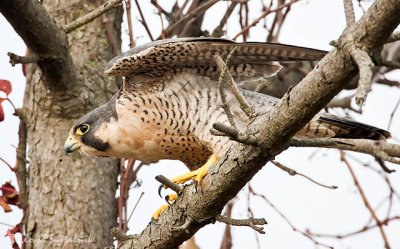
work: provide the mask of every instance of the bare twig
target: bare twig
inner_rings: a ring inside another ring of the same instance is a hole
[[[126,222],[126,224],[128,224],[132,216],[140,201],[144,194],[144,192],[142,192],[137,201],[130,214]]]
[[[231,226],[227,224],[225,228],[225,229],[222,241],[220,247],[220,249],[231,249],[232,247],[232,241]],[[234,202],[233,198],[231,201],[229,201],[225,207],[225,209],[224,216],[230,218],[231,218],[232,211],[234,203]]]
[[[248,145],[252,145],[254,146],[258,145],[258,141],[257,141],[256,137],[246,134],[242,134],[236,129],[232,127],[227,126],[221,123],[213,123],[213,128],[222,133],[217,133],[213,130],[209,130],[213,135],[220,136],[227,136],[231,139],[238,142]]]
[[[354,94],[341,98],[335,98],[325,107],[332,108],[338,108],[347,109],[357,113],[361,113],[360,110],[358,110],[352,107],[351,104],[352,101],[354,96],[356,96]]]
[[[229,54],[227,57],[225,65],[224,70],[221,71],[219,79],[218,84],[219,91],[222,104],[222,106],[227,116],[229,122],[231,126],[237,129],[237,127],[234,121],[233,115],[230,110],[230,108],[226,101],[226,97],[225,88],[223,87],[223,83],[225,76],[228,71],[229,62],[231,58],[234,51],[236,51],[236,48],[234,48]]]
[[[388,125],[387,130],[391,130],[390,129],[394,115],[398,108],[400,104],[400,97],[396,104],[390,116],[390,119]]]
[[[307,176],[292,169],[287,167],[280,163],[276,161],[272,160],[271,161],[274,165],[278,167],[292,176],[297,175],[303,176],[303,177],[320,186],[330,189],[337,189],[337,186],[329,186],[318,182]]]
[[[400,69],[400,62],[391,61],[385,60],[381,60],[380,62],[379,60],[379,65],[382,66],[389,67],[387,68],[394,69]]]
[[[383,225],[381,221],[379,220],[371,206],[368,201],[365,195],[363,190],[360,185],[356,176],[351,166],[345,157],[345,153],[342,151],[340,151],[341,155],[341,161],[343,161],[347,167],[360,194],[366,207],[375,221],[378,227],[383,239],[385,246],[386,249],[390,249],[390,246],[385,233],[383,229]]]
[[[377,227],[377,224],[375,224],[368,226],[368,225],[361,228],[361,229],[345,234],[334,235],[330,234],[324,234],[314,233],[309,230],[307,230],[308,233],[313,236],[317,237],[334,238],[341,239],[353,236],[367,231],[373,229]],[[387,225],[389,224],[389,222],[397,220],[400,220],[400,216],[393,216],[395,217],[386,218],[386,219],[381,221],[382,224]]]
[[[122,0],[110,0],[103,4],[99,7],[94,10],[83,16],[64,26],[63,28],[66,33],[68,33],[90,22],[104,13],[113,8],[119,5],[120,5]]]
[[[353,47],[350,51],[350,53],[352,57],[358,66],[359,70],[359,76],[360,74],[358,85],[356,96],[355,100],[360,109],[360,111],[362,107],[370,90],[371,90],[372,78],[373,73],[371,69],[374,65],[373,61],[372,60],[367,52],[354,46]]]
[[[133,37],[133,30],[131,16],[131,0],[125,0],[125,7],[127,18],[128,27],[129,37],[129,42],[130,40],[129,46],[130,48],[134,48],[136,46]]]
[[[9,57],[10,58],[9,63],[13,66],[15,66],[17,64],[23,64],[36,63],[40,59],[38,55],[35,54],[27,56],[19,56],[13,53],[9,52],[7,54]]]
[[[177,184],[173,182],[169,179],[162,175],[158,175],[154,178],[161,183],[174,191],[178,194],[180,194],[182,192],[183,188],[182,186]]]
[[[239,219],[234,219],[226,217],[222,215],[218,214],[216,217],[216,220],[224,223],[227,224],[235,226],[248,226],[250,227],[261,234],[265,234],[264,230],[263,232],[263,227],[257,227],[257,225],[266,225],[267,223],[267,221],[263,218],[259,218]]]
[[[399,164],[399,160],[395,158],[400,158],[400,145],[385,142],[380,140],[378,141],[362,139],[338,139],[332,138],[330,139],[292,139],[290,145],[296,147],[316,147],[335,148],[339,149],[346,150],[368,154],[382,159],[388,161]]]
[[[215,55],[214,58],[218,67],[218,68],[223,75],[226,83],[227,83],[231,90],[234,95],[238,101],[241,109],[249,118],[254,117],[254,108],[249,105],[246,100],[242,95],[239,90],[231,75],[230,74],[226,65],[222,59],[219,55]]]
[[[261,92],[264,88],[270,84],[271,84],[271,81],[269,79],[265,78],[264,77],[256,87],[254,90],[254,92]]]
[[[355,18],[353,5],[352,0],[344,0],[344,7],[346,20],[347,26],[348,27],[354,24],[355,22]]]
[[[9,167],[11,171],[15,171],[15,170],[10,164],[0,157],[0,161],[1,161]]]
[[[147,33],[152,41],[154,41],[154,39],[152,35],[145,19],[140,6],[138,0],[135,0],[136,5],[142,20],[141,21],[141,22],[146,30]]]
[[[333,247],[322,243],[316,240],[309,234],[295,227],[287,217],[271,202],[265,197],[267,196],[254,192],[254,191],[249,184],[249,190],[252,195],[253,193],[253,195],[261,198],[279,214],[292,229],[293,231],[298,232],[307,238],[311,240],[314,244],[318,246],[319,245],[328,248],[333,249]]]
[[[396,31],[398,32],[394,32],[390,37],[388,41],[388,43],[393,42],[400,40],[400,31]]]
[[[211,7],[220,0],[211,0],[201,5],[192,11],[175,23],[167,27],[165,31],[165,37],[169,37],[172,31],[179,26],[188,22],[192,19],[195,18],[206,11],[208,9]]]
[[[219,37],[223,36],[224,33],[223,28],[227,22],[227,21],[235,8],[236,7],[238,3],[236,2],[232,2],[227,9],[222,19],[221,19],[220,23],[213,31],[211,36],[214,37]]]
[[[161,24],[161,39],[165,39],[166,38],[164,24],[162,14],[161,9],[157,1],[158,0],[155,0],[155,4],[156,4],[158,10],[158,14],[160,18]]]
[[[106,35],[112,46],[113,50],[113,51],[115,54],[119,54],[121,53],[120,46],[113,31],[114,28],[112,23],[107,16],[106,13],[103,13],[102,16],[102,21],[103,21],[106,32]],[[101,1],[97,0],[96,2],[97,6],[99,6],[101,5]]]
[[[273,10],[272,11],[269,7],[267,10],[265,10],[263,14],[252,23],[244,28],[237,34],[231,39],[235,40],[241,35],[246,32],[252,27],[258,24],[258,22],[264,18],[266,16],[271,13],[276,12],[295,3],[296,2],[300,1],[298,0],[293,0],[285,4],[281,5],[275,9]]]

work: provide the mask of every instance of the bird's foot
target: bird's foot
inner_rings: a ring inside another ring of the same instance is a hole
[[[171,181],[177,184],[182,184],[190,180],[194,181],[197,192],[197,187],[205,176],[207,175],[209,167],[218,161],[218,158],[214,153],[203,166],[196,170],[189,172],[185,174],[171,179]],[[165,189],[168,186],[164,186]]]
[[[157,221],[161,213],[167,209],[170,204],[171,206],[171,202],[175,201],[177,199],[177,195],[175,194],[169,194],[171,195],[166,195],[165,200],[166,200],[168,204],[163,205],[160,207],[153,213],[152,218],[152,222]]]

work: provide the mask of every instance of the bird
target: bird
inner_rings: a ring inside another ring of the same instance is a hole
[[[124,76],[123,86],[109,101],[80,118],[71,129],[64,145],[64,149],[67,154],[79,150],[84,154],[120,158],[132,158],[146,162],[150,162],[166,159],[180,160],[189,168],[190,172],[172,179],[173,183],[182,184],[191,180],[198,184],[208,172],[208,168],[219,160],[235,142],[224,136],[213,136],[210,131],[214,123],[230,124],[222,105],[218,80],[221,76],[213,56],[218,55],[225,59],[230,54],[228,69],[235,81],[239,82],[274,76],[281,68],[279,61],[319,61],[327,52],[315,49],[281,44],[257,42],[236,42],[229,39],[200,37],[201,38],[179,38],[160,40],[138,46],[117,56],[108,63],[105,73],[111,76]],[[320,112],[298,132],[293,136],[299,138],[344,138],[382,140],[390,137],[390,132],[346,118],[335,116],[331,114]],[[257,113],[265,113],[280,100],[268,95],[241,89],[240,92]],[[239,104],[234,95],[224,85],[225,101],[229,106],[238,129],[244,131],[249,120],[240,108]],[[151,217],[156,220],[167,205],[163,205]],[[176,199],[176,195],[170,195],[168,201]]]

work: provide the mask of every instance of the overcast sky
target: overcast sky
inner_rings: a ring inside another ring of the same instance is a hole
[[[339,186],[338,190],[331,190],[320,187],[298,176],[292,177],[269,164],[255,176],[251,183],[254,190],[267,196],[291,221],[298,228],[309,228],[315,232],[336,234],[350,232],[363,227],[370,217],[362,202],[347,170],[339,158],[339,154],[337,150],[289,149],[277,157],[278,161],[325,184]],[[330,50],[329,42],[339,37],[345,25],[342,1],[326,0],[310,0],[296,3],[285,22],[279,42],[295,45]],[[143,182],[143,186],[132,190],[128,208],[131,209],[142,191],[145,193],[129,224],[131,234],[139,232],[149,223],[152,212],[164,203],[157,195],[158,182],[153,179],[155,175],[162,174],[168,177],[173,177],[188,171],[182,163],[175,161],[165,161],[159,164],[143,168],[138,176]],[[263,201],[257,198],[251,198],[250,203],[256,217],[265,217],[269,223],[265,227],[266,234],[258,236],[262,248],[314,248],[314,244],[298,233],[293,232],[281,217]],[[4,18],[0,14],[0,30],[2,34],[0,41],[0,79],[6,79],[12,82],[13,90],[10,97],[17,107],[21,107],[25,83],[20,64],[13,68],[8,62],[7,51],[24,56],[26,48],[23,42]],[[352,114],[353,119],[386,129],[392,111],[400,96],[400,90],[383,86],[374,86],[365,106],[363,115]],[[15,147],[17,143],[18,119],[10,114],[14,112],[8,103],[3,103],[6,118],[4,122],[0,122],[0,156],[13,166],[15,162]],[[388,190],[382,179],[372,171],[352,161],[355,171],[368,198],[374,207],[387,196]],[[374,229],[365,234],[340,241],[336,240],[320,240],[337,248],[383,248],[383,243],[378,230]],[[212,249],[219,247],[225,225],[217,223],[206,227],[196,234],[197,243],[203,248]],[[256,248],[255,233],[248,227],[234,227],[232,231],[234,248]],[[204,27],[211,31],[219,21],[227,6],[227,2],[222,2],[212,7],[204,19]],[[154,38],[160,34],[160,19],[150,4],[140,1]],[[247,187],[238,196],[232,213],[235,218],[247,218]],[[145,31],[139,22],[137,10],[133,6],[134,34],[138,45],[150,41]],[[395,222],[385,229],[392,248],[400,248],[400,224]],[[14,225],[19,222],[22,213],[14,207],[14,212],[6,214],[0,210],[0,222]],[[15,175],[6,167],[0,163],[0,184],[10,180],[17,187]],[[264,41],[267,32],[260,24],[250,32],[250,41]],[[235,13],[229,21],[227,38],[232,37],[240,31]],[[261,13],[260,1],[252,0],[250,4],[251,22]],[[394,137],[400,138],[400,119],[398,110],[393,121],[391,131]],[[0,224],[0,248],[10,248],[9,239],[3,236],[8,227]],[[395,187],[400,189],[400,173],[389,175]],[[128,50],[127,28],[124,23],[123,51]],[[352,153],[365,163],[374,162],[372,157]],[[393,215],[400,215],[400,204],[396,202],[392,211]],[[393,80],[400,80],[399,72],[390,75]],[[378,215],[384,215],[387,208],[384,204]],[[363,12],[357,7],[356,16],[360,16]],[[395,165],[387,164],[395,169]],[[353,92],[344,92],[347,95]]]

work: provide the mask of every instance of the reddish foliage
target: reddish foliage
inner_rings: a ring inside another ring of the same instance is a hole
[[[10,81],[6,80],[1,80],[0,78],[0,91],[5,92],[5,93],[7,96],[11,93],[12,89]]]
[[[0,122],[4,120],[4,112],[2,108],[1,103],[3,100],[4,99],[0,99]]]
[[[10,182],[7,182],[0,187],[1,192],[2,190],[3,196],[0,196],[0,206],[2,206],[5,212],[9,212],[13,210],[8,206],[11,205],[15,205],[19,207],[20,203],[20,201],[18,193],[16,189],[12,186]]]
[[[10,239],[11,243],[13,249],[18,249],[20,248],[15,239],[15,235],[16,233],[20,233],[23,234],[23,225],[22,223],[18,223],[14,228],[10,229],[7,230],[6,237],[7,235]]]
[[[6,80],[1,80],[0,78],[0,91],[4,92],[6,95],[8,97],[8,96],[11,92],[12,91],[12,87],[10,81]],[[3,101],[8,99],[8,98],[0,98],[0,122],[4,120],[4,112],[2,108],[1,104]]]

